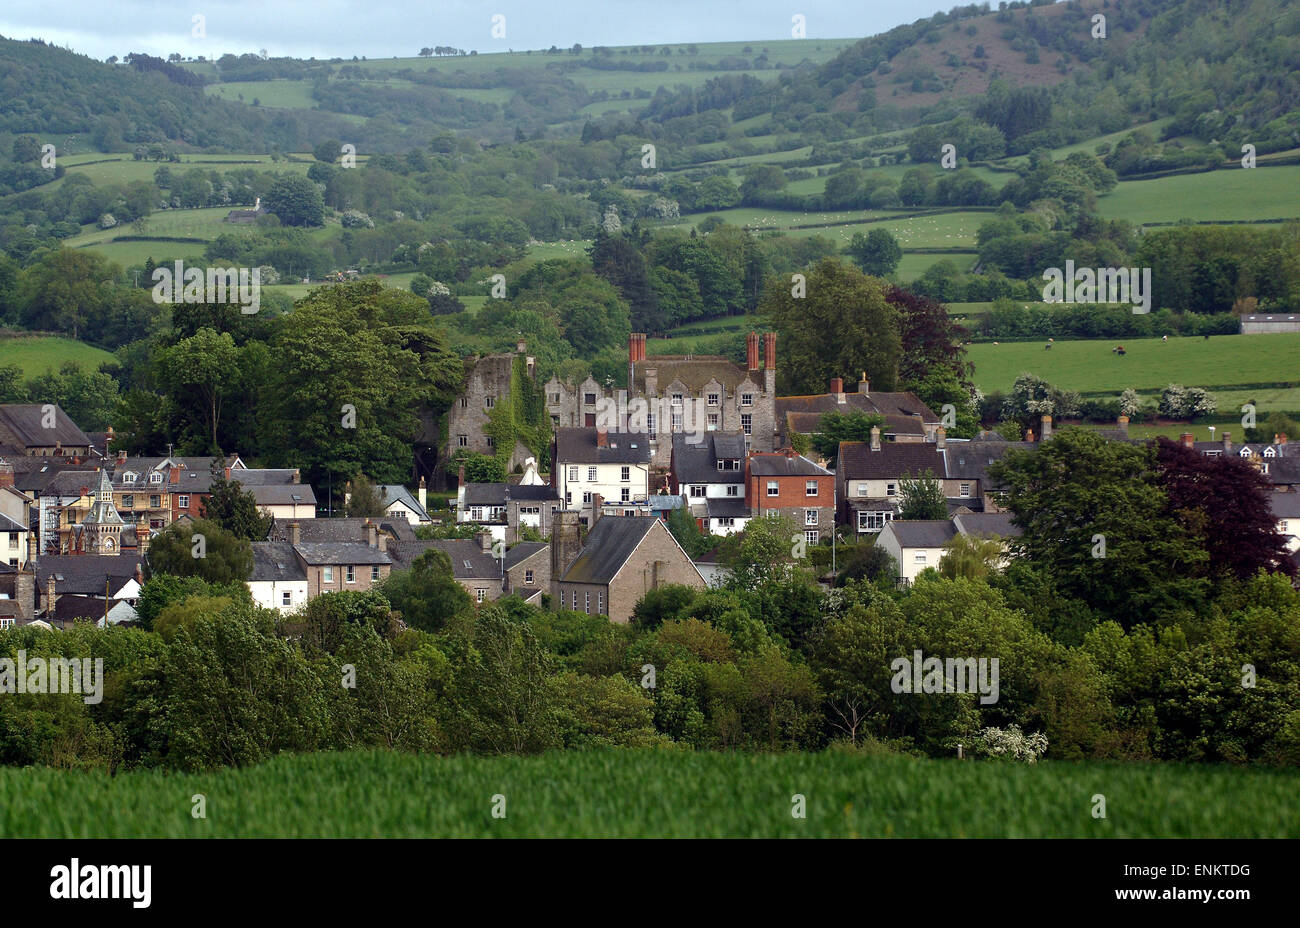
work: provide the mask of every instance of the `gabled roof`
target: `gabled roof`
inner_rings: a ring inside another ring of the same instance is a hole
[[[642,516],[602,516],[591,529],[578,556],[562,573],[561,580],[567,582],[608,584],[634,553],[654,526],[663,524],[659,519]]]
[[[26,447],[52,447],[58,444],[68,447],[89,447],[93,442],[58,405],[54,404],[53,427],[47,428],[42,425],[45,419],[44,407],[49,404],[35,403],[31,404],[0,404],[0,423],[20,442]]]
[[[135,578],[136,572],[142,565],[139,555],[133,553],[114,555],[40,555],[37,560],[36,573],[38,595],[44,596],[49,578],[53,576],[55,580],[56,594],[73,593],[103,596],[105,586],[105,576],[109,577],[110,592],[114,592],[130,580]]]
[[[987,535],[999,537],[1019,537],[1023,531],[1012,523],[1012,513],[973,513],[953,516],[953,521],[956,528],[962,535]]]
[[[99,481],[91,508],[83,520],[83,524],[124,525],[124,521],[119,514],[113,501],[113,490],[107,470],[101,470],[99,476]]]
[[[625,432],[606,432],[607,447],[599,447],[597,443],[597,429],[593,427],[561,428],[556,430],[556,454],[558,464],[647,464],[651,458],[648,437],[645,433]]]
[[[558,501],[558,492],[550,485],[522,485],[503,483],[466,483],[465,488],[464,501],[465,505],[484,506],[505,506],[509,500],[535,502]]]
[[[748,463],[750,474],[757,476],[832,476],[831,472],[801,455],[789,455],[781,453],[755,453],[750,456]]]
[[[427,512],[415,496],[405,486],[395,485],[377,484],[375,489],[379,496],[385,509],[399,502],[415,514],[420,521],[431,521]]]
[[[943,520],[896,520],[887,522],[884,531],[891,531],[901,547],[908,548],[941,548],[958,533],[951,520]]]
[[[511,547],[506,553],[505,562],[505,568],[509,570],[526,560],[537,555],[549,551],[549,545],[544,542],[520,542]]]
[[[395,569],[408,569],[416,558],[431,548],[443,551],[450,559],[455,580],[501,580],[501,562],[491,554],[491,550],[484,551],[477,540],[455,539],[441,540],[420,540],[400,542],[390,547]]]
[[[776,398],[776,412],[779,419],[791,414],[814,415],[818,417],[827,412],[862,412],[884,416],[891,427],[906,425],[907,420],[919,418],[920,422],[939,425],[939,418],[915,394],[908,392],[888,392],[874,391],[869,393],[845,392],[843,404],[839,402],[836,394],[830,393]]]
[[[694,355],[690,356],[654,356],[642,361],[633,362],[631,391],[637,395],[645,395],[646,370],[656,370],[656,395],[665,395],[673,381],[680,381],[691,393],[698,394],[712,381],[718,381],[726,391],[732,392],[748,378],[761,388],[761,376],[755,371],[753,377],[739,365],[723,356]]]
[[[392,558],[386,553],[361,542],[301,542],[293,547],[306,564],[316,566],[345,565],[375,565],[392,564]]]
[[[1037,444],[1027,442],[971,441],[948,444],[945,454],[949,478],[988,481],[987,469],[989,465],[999,460],[1011,450],[1036,450]]]
[[[699,443],[691,443],[686,435],[677,433],[672,436],[672,467],[680,483],[694,484],[717,483],[744,483],[743,461],[746,455],[743,433],[707,432]],[[739,468],[732,470],[718,470],[717,464],[719,460],[738,460],[742,462]]]
[[[264,582],[268,581],[285,582],[306,580],[306,574],[301,563],[295,553],[292,545],[280,542],[253,542],[253,569],[248,581],[255,582]]]
[[[752,514],[750,509],[743,498],[707,498],[705,501],[708,518],[750,518]]]
[[[1269,506],[1275,518],[1279,519],[1300,519],[1300,492],[1272,492],[1268,494]]]
[[[285,505],[298,505],[314,511],[317,501],[311,486],[306,484],[272,484],[270,485],[261,485],[243,486],[244,490],[252,495],[257,505],[262,506]]]
[[[269,540],[289,541],[289,524],[296,523],[299,527],[299,542],[333,541],[338,542],[361,542],[366,539],[366,522],[372,522],[378,525],[380,531],[399,541],[415,541],[414,530],[405,519],[352,517],[326,518],[276,518],[272,527]]]
[[[939,453],[935,443],[919,442],[881,442],[878,451],[872,451],[869,442],[841,442],[839,446],[838,471],[845,480],[915,478],[930,470],[937,479],[949,476],[943,454]]]

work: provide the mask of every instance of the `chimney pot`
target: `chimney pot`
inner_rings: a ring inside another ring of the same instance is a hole
[[[844,394],[843,380],[839,377],[835,377],[830,379],[830,392],[835,395],[838,403],[842,404],[846,402]]]
[[[751,331],[747,336],[747,369],[750,371],[755,371],[759,369],[759,337],[756,332]]]
[[[775,370],[776,366],[776,333],[769,332],[764,335],[765,343],[764,359],[765,368],[769,370]]]
[[[858,392],[861,394],[866,394],[870,392],[869,388],[870,386],[869,381],[864,370],[864,372],[862,372],[860,380],[858,384]]]

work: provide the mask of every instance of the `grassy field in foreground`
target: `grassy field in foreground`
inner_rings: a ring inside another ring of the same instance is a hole
[[[1280,333],[1263,335],[1237,335],[1196,338],[1145,339],[1056,341],[1051,352],[1044,350],[1045,339],[1029,342],[979,343],[968,346],[968,357],[975,365],[975,384],[985,392],[1009,390],[1020,372],[1037,374],[1058,387],[1085,392],[1107,390],[1117,394],[1129,386],[1139,390],[1161,389],[1171,383],[1205,387],[1300,380],[1300,334]],[[1125,346],[1126,356],[1111,353],[1117,342]]]
[[[1300,837],[1300,775],[1290,771],[1180,766],[1049,763],[1027,766],[988,762],[819,754],[761,755],[707,753],[599,751],[528,758],[415,756],[377,752],[281,757],[257,767],[198,775],[133,772],[115,776],[47,769],[0,769],[0,837],[428,837],[432,836],[573,837]],[[191,818],[192,796],[206,796],[207,819]],[[791,816],[793,795],[806,798],[806,820]],[[1091,817],[1095,794],[1105,795],[1106,818]],[[505,796],[505,818],[492,817],[493,796]]]
[[[72,361],[85,370],[96,371],[102,363],[114,360],[113,355],[99,348],[71,339],[55,337],[20,337],[0,339],[0,366],[16,365],[22,369],[24,377],[30,378],[44,373],[48,370],[58,370],[65,362]]]

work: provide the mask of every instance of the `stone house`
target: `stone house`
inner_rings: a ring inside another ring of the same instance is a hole
[[[550,545],[546,543],[521,542],[514,545],[506,552],[505,567],[504,593],[517,595],[528,602],[539,604],[543,593],[549,592],[551,585],[551,564]]]
[[[462,451],[494,457],[497,451],[493,439],[486,431],[490,412],[499,400],[510,395],[515,357],[524,354],[527,377],[535,377],[535,358],[525,355],[526,345],[521,339],[515,353],[504,353],[468,358],[465,362],[465,387],[447,412],[446,457]],[[506,465],[508,471],[517,465],[522,466],[531,453],[518,441]]]
[[[552,378],[544,387],[548,413],[556,429],[584,427],[646,434],[650,442],[651,462],[656,468],[669,468],[673,434],[700,436],[709,431],[730,431],[742,433],[750,450],[769,451],[774,449],[776,373],[776,333],[765,333],[761,338],[764,362],[760,369],[760,336],[751,332],[747,337],[747,365],[743,368],[726,357],[700,355],[646,356],[647,335],[634,332],[629,339],[628,389],[617,391],[590,378],[577,386]]]
[[[77,457],[84,460],[89,456],[93,442],[57,404],[0,404],[0,444],[6,454]]]
[[[704,579],[689,557],[673,537],[662,520],[648,515],[601,515],[598,508],[594,513],[595,522],[583,537],[578,511],[564,510],[557,512],[550,545],[552,608],[574,610],[594,615],[605,614],[612,622],[625,623],[630,621],[635,604],[648,592],[668,584],[681,584],[700,589],[705,587]]]
[[[885,440],[895,442],[912,442],[935,441],[940,420],[928,406],[910,392],[871,392],[869,382],[865,376],[858,382],[856,392],[845,392],[843,378],[831,378],[829,393],[813,395],[778,397],[776,401],[777,447],[789,447],[793,433],[812,435],[819,433],[821,417],[827,413],[860,413],[883,416],[885,423],[883,432]]]

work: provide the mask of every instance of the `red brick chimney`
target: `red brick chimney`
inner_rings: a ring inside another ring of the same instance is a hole
[[[936,440],[937,450],[944,450],[946,447],[946,429],[940,425],[936,431]]]
[[[772,332],[765,333],[764,364],[765,368],[771,370],[775,370],[776,364],[776,333]]]
[[[756,372],[759,368],[759,337],[755,332],[751,331],[747,336],[746,340],[747,350],[747,370]]]
[[[15,481],[14,472],[14,468],[12,464],[7,462],[0,462],[0,486],[13,486]]]
[[[172,466],[169,472],[169,482],[172,484],[179,484],[180,472],[180,467]]]
[[[837,403],[842,404],[846,402],[843,384],[843,379],[839,377],[835,377],[830,379],[830,393],[835,395]]]
[[[604,429],[597,429],[596,434],[596,444],[598,448],[604,448],[608,447],[608,432]]]
[[[1190,449],[1194,447],[1194,435],[1189,432],[1185,432],[1180,435],[1180,442],[1183,447]]]
[[[228,481],[231,475],[231,466],[224,466],[223,471],[224,479]]]

